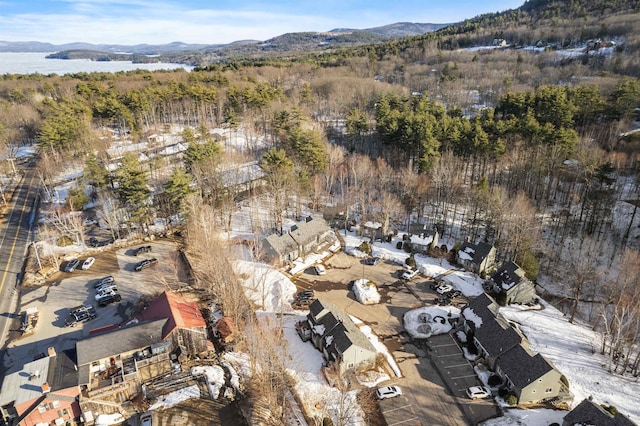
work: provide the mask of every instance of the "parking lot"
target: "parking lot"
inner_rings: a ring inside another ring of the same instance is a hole
[[[88,256],[96,257],[94,265],[88,270],[77,269],[71,273],[57,272],[42,286],[22,288],[19,303],[22,311],[29,307],[36,307],[39,312],[39,319],[34,333],[22,336],[19,330],[19,319],[15,320],[15,325],[11,327],[10,343],[1,363],[6,374],[22,367],[24,361],[32,359],[52,345],[58,352],[73,348],[77,340],[88,337],[93,330],[120,324],[128,319],[141,308],[144,302],[167,289],[176,289],[186,284],[186,279],[175,243],[167,239],[143,244],[152,246],[152,252],[134,256],[134,249],[139,245],[115,250],[96,251],[79,258],[81,262]],[[95,299],[94,283],[106,275],[113,275],[121,298],[121,302],[99,307]],[[91,305],[96,308],[97,317],[78,324],[74,327],[65,327],[65,323],[69,317],[69,309],[80,305]],[[144,258],[157,258],[159,264],[139,272],[134,271],[135,265]],[[63,262],[60,267],[63,269],[67,262]]]
[[[310,288],[316,290],[316,295],[344,310],[368,324],[392,354],[401,372],[401,377],[394,377],[380,385],[399,385],[403,390],[403,396],[379,401],[380,408],[388,425],[421,425],[432,424],[456,426],[477,424],[498,414],[497,409],[492,400],[469,400],[465,394],[466,387],[480,384],[471,365],[464,357],[460,348],[450,335],[434,336],[428,340],[429,346],[423,341],[413,341],[403,328],[402,321],[405,311],[432,304],[439,295],[432,288],[433,280],[419,275],[408,281],[401,280],[402,266],[389,262],[382,262],[374,266],[365,264],[360,260],[339,252],[326,262],[327,274],[318,276],[312,268],[293,278],[300,290]],[[361,305],[347,286],[352,280],[366,278],[376,283],[381,294],[381,303],[374,305]],[[467,300],[463,297],[457,297],[451,302],[462,306]]]

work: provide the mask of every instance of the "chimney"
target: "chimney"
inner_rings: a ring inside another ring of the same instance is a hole
[[[48,356],[51,357],[56,356],[56,352],[54,347],[49,347],[48,350]]]
[[[51,390],[49,385],[48,382],[44,382],[41,386],[41,390],[43,394],[49,393]]]

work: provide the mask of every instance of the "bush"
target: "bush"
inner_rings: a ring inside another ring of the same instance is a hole
[[[365,241],[364,241],[357,249],[369,255],[371,254],[371,248],[369,243]]]
[[[488,378],[487,383],[490,387],[495,387],[501,384],[502,383],[502,379],[499,375],[495,374],[493,374]]]
[[[412,268],[414,268],[416,267],[416,263],[414,258],[413,256],[409,256],[405,261],[405,264]]]
[[[57,239],[57,245],[61,247],[64,247],[69,246],[73,244],[73,240],[68,236],[64,235],[66,236],[62,236]]]
[[[501,397],[506,399],[506,398],[509,393],[509,392],[508,388],[505,387],[501,387],[498,391],[498,395]]]
[[[404,242],[401,241],[397,242],[396,247],[396,249],[402,249],[403,245],[403,243]]]
[[[517,401],[517,397],[513,394],[509,394],[505,400],[508,405],[513,406],[517,405],[518,399]]]
[[[403,246],[404,251],[408,253],[411,253],[412,249],[411,243],[407,242],[405,242]]]
[[[334,424],[331,418],[327,417],[324,417],[322,422],[322,426],[334,426]]]

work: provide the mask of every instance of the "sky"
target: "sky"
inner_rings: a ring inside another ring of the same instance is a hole
[[[483,13],[503,11],[521,6],[525,0],[404,0],[400,2],[385,0],[271,0],[267,1],[221,0],[210,1],[194,0],[27,0],[0,0],[0,41],[36,41],[57,44],[80,42],[99,44],[161,44],[175,42],[206,44],[223,44],[241,40],[265,40],[288,32],[327,31],[337,28],[371,28],[399,22],[440,23],[454,23]]]

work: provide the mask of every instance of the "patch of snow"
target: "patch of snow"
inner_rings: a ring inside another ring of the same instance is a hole
[[[178,404],[189,399],[200,398],[200,392],[197,384],[184,388],[180,389],[165,395],[159,397],[156,402],[149,407],[149,410],[152,410],[160,408],[168,408]]]
[[[191,374],[194,376],[205,375],[207,379],[207,383],[211,394],[214,399],[218,398],[220,390],[225,383],[224,369],[219,366],[215,365],[213,366],[196,366],[191,368]]]
[[[374,304],[379,303],[381,298],[376,286],[373,282],[367,279],[363,278],[354,281],[353,285],[353,289],[356,299],[361,303],[365,305]]]

